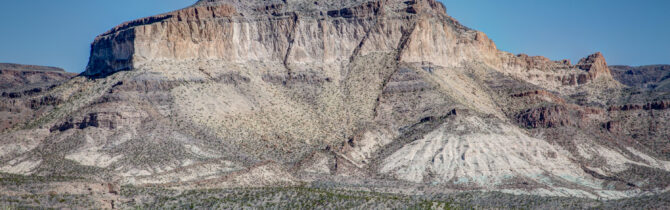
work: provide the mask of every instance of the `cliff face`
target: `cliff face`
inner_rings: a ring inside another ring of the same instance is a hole
[[[94,76],[104,76],[117,71],[156,66],[160,63],[184,64],[192,66],[208,62],[243,63],[250,62],[274,62],[286,65],[287,69],[296,68],[291,66],[314,65],[331,66],[345,63],[354,57],[376,52],[398,52],[398,62],[427,62],[446,67],[461,67],[464,63],[477,60],[496,67],[505,72],[516,74],[538,84],[551,84],[555,88],[565,85],[582,85],[601,75],[610,75],[607,66],[601,67],[604,57],[599,53],[585,58],[576,66],[570,65],[569,61],[554,62],[542,57],[517,56],[498,51],[495,45],[484,33],[468,29],[446,14],[446,9],[436,1],[426,0],[408,1],[362,0],[341,2],[331,1],[305,2],[299,1],[250,1],[246,2],[232,1],[200,1],[191,7],[165,14],[127,22],[99,36],[93,44],[90,63],[83,75]]]
[[[265,1],[202,0],[191,7],[125,23],[97,37],[92,45],[90,63],[84,75],[45,93],[59,100],[54,111],[41,114],[11,131],[0,134],[9,149],[0,151],[0,171],[27,174],[75,174],[127,184],[163,184],[186,188],[291,185],[301,182],[328,183],[345,186],[385,187],[391,183],[439,192],[450,189],[498,190],[515,193],[621,198],[665,188],[664,180],[670,169],[669,154],[660,140],[667,137],[667,109],[640,109],[629,111],[612,108],[651,99],[629,97],[632,91],[613,79],[602,53],[591,55],[574,65],[569,60],[553,61],[540,56],[515,55],[497,50],[495,44],[484,34],[461,25],[447,14],[443,5],[433,0]],[[631,129],[619,133],[616,126]]]
[[[308,63],[328,64],[350,59],[354,51],[363,55],[371,50],[391,51],[397,48],[403,33],[410,34],[415,27],[401,20],[420,13],[427,13],[426,18],[446,17],[443,6],[433,1],[361,1],[357,3],[342,3],[328,1],[312,3],[276,1],[249,2],[227,1],[201,1],[192,7],[161,15],[128,22],[121,25],[98,37],[92,45],[91,61],[85,75],[102,75],[163,61],[176,62],[215,61],[241,63],[248,62],[278,62],[286,65]]]

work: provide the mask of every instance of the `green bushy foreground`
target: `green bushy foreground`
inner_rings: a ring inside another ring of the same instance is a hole
[[[424,196],[411,196],[383,193],[300,187],[283,188],[229,189],[195,190],[182,192],[153,188],[126,188],[123,192],[124,196],[140,198],[124,204],[129,208],[149,209],[153,208],[184,209],[238,209],[242,208],[263,209],[491,209],[633,209],[655,209],[670,206],[670,193],[629,199],[605,201],[579,198],[559,197],[547,197],[523,195],[515,195],[493,192],[470,192]]]
[[[462,192],[447,194],[421,195],[407,195],[338,189],[330,187],[284,187],[186,190],[150,187],[121,186],[119,191],[109,191],[105,188],[101,191],[92,190],[76,191],[64,193],[57,190],[65,186],[75,189],[101,185],[100,183],[88,182],[72,177],[46,177],[0,174],[0,209],[32,209],[53,208],[92,209],[107,208],[130,209],[662,209],[670,207],[670,192],[648,196],[618,200],[600,200],[564,197],[548,197],[525,195],[517,195],[495,192]]]
[[[285,188],[231,189],[221,189],[180,191],[155,188],[135,188],[129,187],[122,191],[122,200],[114,207],[124,209],[491,209],[641,209],[657,209],[670,206],[670,197],[668,193],[631,199],[604,201],[577,198],[532,196],[497,193],[480,193],[476,192],[434,196],[410,196],[381,193],[322,189],[295,187]],[[35,194],[15,197],[9,196],[0,196],[0,206],[4,209],[61,208],[65,207],[84,208],[99,208],[100,206],[88,195]]]

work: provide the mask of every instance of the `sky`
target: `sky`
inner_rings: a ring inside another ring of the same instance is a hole
[[[670,1],[666,0],[470,0],[441,0],[447,8],[447,12],[468,27],[484,32],[495,41],[499,49],[517,54],[542,55],[554,60],[569,59],[575,63],[581,58],[598,51],[603,52],[609,64],[641,65],[656,64],[670,64]],[[0,62],[55,66],[63,68],[71,72],[81,72],[85,69],[90,51],[90,44],[96,36],[123,22],[139,18],[176,10],[192,4],[194,0],[5,0],[0,2]]]

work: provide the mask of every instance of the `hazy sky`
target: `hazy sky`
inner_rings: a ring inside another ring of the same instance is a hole
[[[471,0],[443,0],[450,15],[456,18],[466,26],[485,32],[494,40],[500,49],[511,52],[546,56],[554,60],[566,58],[576,61],[580,58],[597,51],[602,51],[610,64],[620,64],[637,65],[670,63],[670,1],[666,0]],[[88,60],[90,45],[95,36],[125,21],[170,11],[188,6],[196,0],[5,0],[0,2],[0,62],[5,62],[57,66],[72,72],[80,72],[84,70]]]

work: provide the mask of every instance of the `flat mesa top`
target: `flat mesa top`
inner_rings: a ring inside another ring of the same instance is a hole
[[[200,0],[193,5],[195,6],[202,6],[215,5],[228,4],[238,6],[258,6],[273,5],[282,4],[295,5],[308,4],[326,6],[340,7],[344,6],[361,4],[366,2],[379,1],[377,0]],[[391,0],[388,2],[394,1],[399,2],[403,2],[400,0]]]
[[[200,0],[191,7],[201,7],[227,5],[234,7],[239,12],[247,14],[252,14],[261,10],[273,10],[285,12],[289,12],[308,13],[316,11],[322,11],[339,10],[345,8],[352,8],[356,7],[367,8],[374,7],[371,5],[385,5],[383,6],[392,10],[390,11],[403,11],[406,7],[410,7],[426,3],[432,7],[437,7],[441,14],[446,10],[435,0]]]
[[[0,63],[0,70],[4,70],[23,71],[35,71],[56,72],[65,72],[65,70],[61,68],[55,67],[46,66],[28,65],[21,64],[7,63]]]

